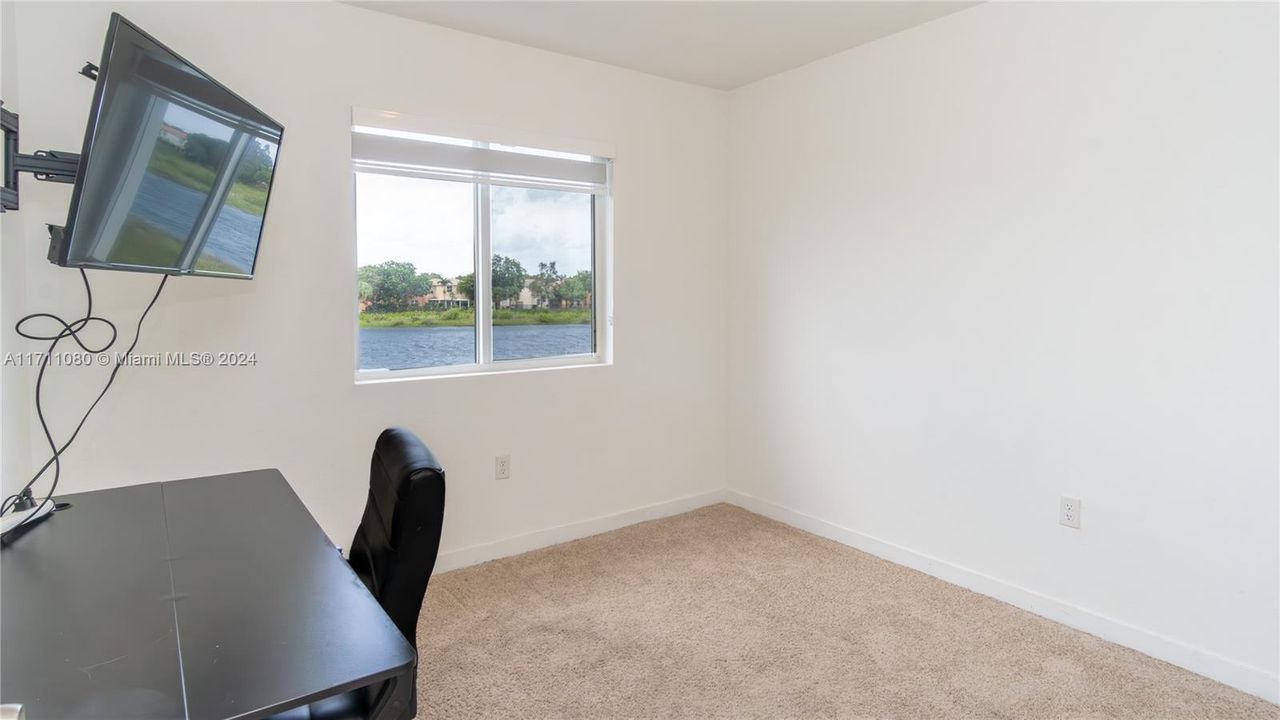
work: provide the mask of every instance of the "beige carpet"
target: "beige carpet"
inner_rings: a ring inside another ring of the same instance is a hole
[[[1180,669],[946,583],[727,505],[720,505],[437,576],[431,581],[420,626],[419,718],[746,718],[1277,718],[1278,707]]]

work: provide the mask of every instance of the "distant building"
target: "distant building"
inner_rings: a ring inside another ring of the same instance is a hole
[[[498,307],[506,309],[533,309],[550,308],[550,303],[544,298],[535,295],[531,289],[531,285],[535,278],[527,277],[524,282],[518,297],[513,301],[509,299],[500,302]],[[580,308],[590,308],[592,304],[592,295],[589,291],[583,300],[573,302],[565,301],[561,308],[575,307]]]
[[[172,125],[163,122],[160,129],[159,140],[167,143],[179,149],[183,148],[187,141],[188,134],[184,131]]]
[[[458,291],[456,279],[446,279],[434,279],[429,293],[414,298],[412,302],[415,306],[432,309],[467,308],[471,307],[471,300]]]
[[[545,307],[547,306],[545,300],[534,295],[531,289],[531,284],[535,278],[527,277],[524,281],[521,289],[516,299],[505,299],[499,302],[498,307],[504,309],[531,309]]]
[[[544,307],[546,304],[542,298],[535,297],[531,289],[532,278],[525,279],[517,300],[517,307],[521,309],[526,309]]]

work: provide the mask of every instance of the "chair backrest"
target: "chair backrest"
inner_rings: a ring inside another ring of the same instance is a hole
[[[372,458],[369,493],[363,516],[350,549],[350,564],[408,641],[416,648],[416,626],[427,585],[437,557],[445,503],[445,473],[426,445],[411,432],[402,428],[388,428],[378,437]]]

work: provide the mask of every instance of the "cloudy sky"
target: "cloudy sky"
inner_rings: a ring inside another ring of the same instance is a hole
[[[392,260],[412,262],[419,272],[435,272],[450,278],[473,271],[473,196],[471,184],[365,173],[357,173],[357,208],[358,262],[360,266]],[[530,274],[536,273],[539,262],[556,261],[558,271],[566,275],[591,268],[591,198],[587,194],[492,186],[492,253],[516,258]]]

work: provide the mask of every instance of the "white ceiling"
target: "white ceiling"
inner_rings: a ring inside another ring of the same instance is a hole
[[[971,6],[977,3],[940,1],[825,2],[801,0],[771,2],[715,1],[504,1],[483,2],[448,0],[427,2],[389,1],[350,3],[381,12],[720,89],[732,89]]]

